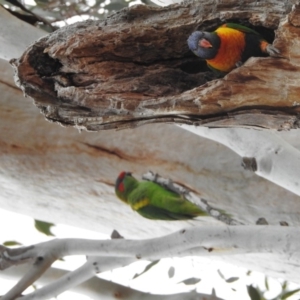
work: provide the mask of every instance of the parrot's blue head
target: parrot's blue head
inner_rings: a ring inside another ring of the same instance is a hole
[[[220,45],[220,39],[216,33],[212,33],[200,31],[194,31],[189,37],[187,41],[189,47],[192,52],[197,56],[203,59],[211,59],[215,57],[218,52]]]

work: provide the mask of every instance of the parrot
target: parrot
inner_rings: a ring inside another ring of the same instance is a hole
[[[236,67],[240,66],[249,58],[253,56],[263,56],[267,55],[280,57],[280,51],[272,45],[267,42],[259,33],[243,25],[232,23],[226,23],[219,27],[214,32],[196,31],[190,35],[187,41],[189,49],[197,56],[206,60],[208,67],[217,72],[222,73],[228,73]]]
[[[206,212],[201,209],[195,204],[186,199],[181,195],[162,186],[152,181],[139,181],[130,174],[132,173],[123,171],[119,175],[115,183],[115,192],[118,198],[124,202],[130,205],[133,210],[139,213],[143,217],[154,220],[166,220],[170,221],[179,220],[185,220],[192,219],[199,216],[209,216]]]

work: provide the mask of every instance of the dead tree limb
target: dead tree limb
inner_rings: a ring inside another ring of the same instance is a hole
[[[26,94],[32,97],[47,119],[68,126],[75,126],[95,131],[105,129],[133,127],[147,123],[167,122],[202,125],[213,127],[230,127],[234,126],[281,129],[299,128],[299,82],[300,60],[298,43],[300,39],[299,7],[295,1],[270,0],[266,1],[240,1],[238,5],[234,2],[228,0],[219,2],[195,1],[187,1],[181,4],[160,8],[140,5],[121,10],[104,21],[88,21],[65,27],[41,39],[25,51],[21,58],[12,62],[17,72],[17,80]],[[274,43],[285,58],[253,58],[221,79],[215,79],[213,74],[206,69],[206,64],[189,51],[186,41],[190,33],[197,29],[212,30],[226,21],[237,22],[254,27],[272,42],[275,28],[276,35]]]

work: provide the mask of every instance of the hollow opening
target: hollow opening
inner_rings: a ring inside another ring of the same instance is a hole
[[[29,62],[30,64],[36,71],[41,77],[48,76],[50,76],[58,72],[62,66],[62,65],[58,60],[51,57],[46,53],[44,53],[44,49],[43,47],[33,46],[31,51],[31,55],[29,57]]]
[[[219,27],[226,23],[233,23],[248,27],[249,28],[256,31],[260,35],[269,43],[272,44],[274,40],[275,36],[274,29],[267,28],[262,26],[253,26],[248,20],[240,19],[229,19],[224,22],[218,22],[217,26],[216,23],[212,24],[203,24],[193,31],[200,31],[213,32]],[[215,73],[208,66],[205,59],[201,59],[201,58],[193,54],[192,51],[189,51],[189,59],[180,65],[180,69],[184,72],[191,74],[196,74],[200,73],[207,72]],[[218,73],[220,74],[215,74],[210,77],[213,79],[222,77],[226,75],[226,73]],[[265,57],[269,55],[263,53],[260,55],[253,55],[258,56]]]

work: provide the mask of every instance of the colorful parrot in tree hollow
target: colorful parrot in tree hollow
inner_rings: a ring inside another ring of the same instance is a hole
[[[128,172],[121,172],[118,177],[115,184],[115,192],[118,198],[131,206],[132,209],[136,211],[145,218],[156,220],[183,220],[192,219],[198,216],[207,216],[208,214],[197,206],[180,195],[151,181],[142,181],[140,182],[136,179]]]
[[[191,34],[188,39],[187,42],[190,49],[197,56],[205,60],[210,68],[215,71],[226,73],[239,66],[249,58],[253,56],[263,56],[267,54],[271,56],[280,56],[280,51],[265,40],[255,31],[247,27],[233,23],[228,23],[222,25],[213,32],[196,31]]]

